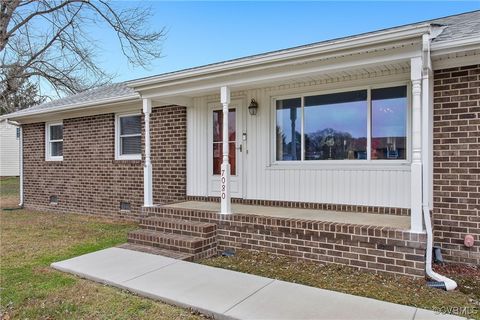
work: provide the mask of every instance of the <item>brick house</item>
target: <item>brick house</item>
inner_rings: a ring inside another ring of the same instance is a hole
[[[394,273],[420,277],[430,270],[432,243],[441,247],[446,261],[480,264],[480,137],[480,11],[458,15],[312,44],[110,85],[33,107],[10,115],[8,119],[21,123],[23,151],[22,180],[22,204],[27,208],[98,215],[138,220],[141,228],[129,234],[130,247],[191,259],[212,255],[227,249],[244,248],[324,262],[339,263],[377,272]]]

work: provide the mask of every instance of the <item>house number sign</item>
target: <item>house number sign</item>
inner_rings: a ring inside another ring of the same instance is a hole
[[[221,172],[221,198],[224,199],[226,198],[226,179],[225,174],[226,170],[222,169]]]

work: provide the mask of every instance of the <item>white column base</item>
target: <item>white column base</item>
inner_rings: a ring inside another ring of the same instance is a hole
[[[230,164],[228,163],[222,163],[221,168],[221,214],[231,214],[231,199],[229,187],[230,183]]]

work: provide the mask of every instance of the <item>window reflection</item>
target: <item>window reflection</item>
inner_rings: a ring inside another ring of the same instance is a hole
[[[356,91],[305,97],[304,118],[305,150],[305,160],[353,160],[366,159],[367,133],[367,90]]]
[[[406,160],[408,102],[406,85],[388,88],[368,89],[279,100],[276,101],[276,160],[282,161],[305,160],[383,160]],[[371,128],[371,133],[368,137],[368,126],[370,122]],[[367,118],[370,110],[371,121]],[[370,141],[370,150],[366,149]]]
[[[301,160],[301,98],[278,100],[276,102],[276,160],[289,161]]]
[[[402,159],[406,159],[406,142],[407,120],[407,93],[406,86],[377,89],[372,90],[372,129],[371,152],[371,159],[384,159],[389,160]]]
[[[221,165],[223,161],[223,110],[213,110],[213,146],[212,150],[213,164],[213,175],[221,175]],[[235,176],[236,172],[236,113],[235,109],[229,109],[228,118],[229,159],[230,167],[230,174]]]

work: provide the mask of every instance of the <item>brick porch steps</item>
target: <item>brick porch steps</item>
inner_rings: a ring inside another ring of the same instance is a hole
[[[212,223],[171,218],[171,217],[152,216],[146,217],[140,219],[139,229],[129,232],[128,237],[128,244],[143,246],[139,249],[149,250],[144,247],[150,247],[156,250],[168,251],[166,252],[157,251],[159,255],[174,256],[177,254],[184,254],[192,256],[184,258],[191,261],[209,257],[217,254],[216,228],[216,224]]]
[[[125,243],[118,246],[120,248],[136,251],[159,255],[185,261],[193,261],[194,255],[192,254],[169,250],[155,247],[151,246],[131,243]]]
[[[179,234],[184,235],[198,237],[208,238],[214,236],[216,229],[216,225],[211,223],[201,222],[182,219],[176,219],[161,217],[152,217],[140,218],[140,226],[142,229],[146,229],[169,233]]]
[[[142,214],[151,218],[186,220],[193,222],[216,224],[216,246],[218,253],[227,250],[245,249],[254,250],[306,260],[347,265],[355,268],[377,273],[396,274],[420,278],[424,276],[424,262],[426,237],[424,233],[411,233],[408,229],[388,226],[352,223],[352,221],[358,222],[357,212],[350,222],[347,218],[344,222],[316,220],[302,218],[242,213],[237,213],[230,215],[223,215],[216,211],[210,210],[211,206],[199,204],[195,209],[187,204],[183,208],[181,204],[149,207],[142,207]]]

